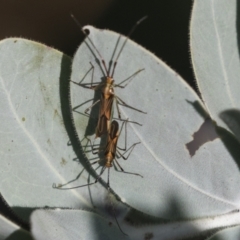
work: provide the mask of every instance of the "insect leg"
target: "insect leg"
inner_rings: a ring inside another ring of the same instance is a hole
[[[137,173],[129,172],[125,171],[118,162],[116,158],[115,159],[115,160],[117,164],[121,170],[121,172],[128,174],[139,176],[143,178],[143,176]]]
[[[121,99],[117,96],[115,94],[115,96],[117,99],[119,104],[121,105],[129,108],[137,111],[142,113],[147,114],[146,112],[142,111],[127,104]]]
[[[63,185],[59,186],[55,186],[57,185],[54,183],[53,183],[52,187],[56,189],[63,190],[67,190],[79,188],[92,185],[97,183],[101,177],[101,176],[105,170],[107,168],[104,166],[101,172],[94,182],[78,186],[66,188],[65,188],[60,187]],[[97,163],[95,162],[91,164]]]
[[[95,101],[91,106],[86,109],[85,109],[84,113],[87,114],[89,114],[87,112],[98,103],[100,102],[100,98],[99,100]]]
[[[116,87],[124,88],[133,80],[134,76],[135,76],[142,71],[146,69],[140,69],[134,73],[126,79],[119,83],[113,86]],[[123,83],[124,83],[127,82],[125,85],[121,86]]]

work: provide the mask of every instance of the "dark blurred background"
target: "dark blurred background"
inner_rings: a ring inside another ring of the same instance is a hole
[[[106,28],[127,35],[132,26],[143,16],[148,15],[148,19],[140,25],[131,37],[135,41],[155,54],[181,75],[191,86],[195,87],[194,78],[190,61],[189,44],[189,23],[192,4],[192,0],[186,0],[182,1],[176,0],[69,0],[65,1],[53,0],[46,1],[18,0],[9,0],[1,2],[0,27],[0,40],[9,37],[21,37],[40,42],[53,47],[72,57],[84,37],[76,24],[70,16],[72,12],[82,25],[90,24],[100,28]],[[0,211],[8,212],[0,200]]]
[[[37,41],[53,47],[71,56],[72,56],[83,39],[83,35],[76,24],[70,16],[72,12],[82,25],[90,24],[100,28],[106,28],[127,35],[132,26],[143,16],[148,15],[148,19],[140,25],[131,37],[135,41],[149,50],[154,53],[182,76],[187,81],[194,86],[192,69],[191,69],[189,49],[189,25],[192,0],[176,1],[178,0],[76,0],[61,1],[57,0],[41,1],[23,0],[19,1],[15,0],[1,1],[0,28],[0,40],[9,37],[21,37]]]

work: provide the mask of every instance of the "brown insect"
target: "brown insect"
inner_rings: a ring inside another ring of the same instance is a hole
[[[107,136],[107,140],[106,145],[104,149],[104,158],[105,162],[103,167],[99,175],[95,181],[91,183],[86,184],[74,187],[66,188],[62,188],[63,185],[57,186],[53,183],[53,188],[61,189],[62,190],[73,189],[92,185],[98,182],[105,170],[108,169],[108,180],[107,185],[108,189],[110,188],[109,179],[109,175],[110,169],[113,165],[115,161],[122,173],[130,174],[138,176],[143,177],[143,176],[137,173],[129,172],[125,171],[118,162],[116,158],[122,158],[126,161],[128,159],[135,146],[141,142],[139,142],[132,144],[127,150],[127,128],[126,123],[127,125],[128,120],[125,120],[122,124],[120,131],[119,129],[119,125],[117,121],[113,120],[111,123],[109,131]],[[124,148],[121,148],[117,146],[118,140],[124,126],[125,124],[125,144]],[[94,148],[92,144],[91,143],[92,152],[93,154],[97,154],[102,150],[99,148]],[[93,165],[101,161],[102,159],[99,160],[94,162],[91,164]],[[128,151],[128,155],[126,157],[123,155],[127,153]],[[124,151],[124,153],[121,153],[120,150]]]
[[[130,147],[127,150],[127,128],[126,123],[127,125],[128,120],[126,120],[122,123],[122,127],[119,131],[119,125],[117,121],[113,120],[111,123],[107,138],[107,141],[104,152],[104,157],[105,163],[99,175],[94,182],[78,186],[66,188],[61,187],[64,185],[58,185],[58,186],[54,183],[52,187],[58,189],[63,190],[67,190],[79,188],[92,185],[97,183],[106,169],[108,169],[108,175],[107,186],[108,192],[110,189],[110,185],[109,181],[110,169],[113,165],[115,161],[116,162],[122,173],[130,174],[142,177],[143,179],[143,176],[137,173],[129,172],[125,171],[118,162],[116,158],[122,158],[125,160],[127,160],[136,145],[140,143],[140,142],[135,143]],[[117,145],[119,137],[120,136],[124,125],[125,125],[125,147],[123,148],[118,147]],[[91,144],[92,152],[93,154],[97,154],[101,151],[100,148],[95,148]],[[127,235],[128,234],[124,233],[120,226],[116,216],[115,211],[114,212],[114,217],[117,224],[121,232],[125,235]],[[100,160],[93,162],[92,165],[97,163],[102,160],[100,158]],[[128,154],[125,158],[124,154],[127,153],[128,151]],[[120,150],[124,150],[124,153],[121,153]],[[113,206],[112,206],[113,210],[114,210]],[[110,204],[113,205],[112,203]]]
[[[82,83],[83,80],[79,83],[72,81],[74,83],[85,88],[91,89],[96,91],[99,90],[101,91],[101,95],[100,99],[96,101],[89,107],[85,111],[86,115],[90,109],[97,104],[100,103],[100,107],[97,126],[96,129],[96,134],[95,138],[100,137],[104,134],[109,130],[112,117],[113,113],[113,104],[116,100],[116,106],[118,114],[118,119],[123,121],[121,118],[121,113],[119,107],[121,105],[142,113],[147,113],[143,111],[129,105],[116,95],[114,91],[114,87],[125,88],[133,78],[135,76],[139,73],[145,69],[141,69],[137,71],[129,77],[118,84],[114,84],[114,72],[117,65],[117,62],[124,47],[126,43],[130,36],[136,28],[142,21],[146,19],[146,16],[138,21],[131,30],[123,43],[115,60],[113,66],[112,72],[110,74],[110,67],[107,69],[105,61],[93,42],[88,35],[84,30],[76,19],[72,16],[75,21],[81,29],[91,45],[93,47],[100,59],[105,72],[104,81],[100,83],[93,83],[93,72],[92,75],[91,83]],[[94,67],[90,61],[92,71],[94,71]],[[138,122],[128,121],[140,125]]]

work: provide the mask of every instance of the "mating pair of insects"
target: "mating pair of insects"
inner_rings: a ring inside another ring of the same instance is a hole
[[[125,88],[132,79],[135,76],[139,73],[145,69],[139,70],[126,79],[117,84],[114,83],[114,74],[117,64],[119,57],[125,46],[127,41],[132,33],[135,29],[146,17],[144,17],[136,23],[129,33],[127,37],[124,41],[117,55],[113,65],[112,72],[106,65],[105,61],[93,42],[87,33],[80,27],[82,31],[85,35],[88,42],[95,51],[96,55],[100,59],[99,63],[105,75],[103,81],[97,84],[93,82],[93,76],[90,83],[82,83],[83,79],[80,83],[72,81],[75,84],[84,88],[91,89],[96,91],[100,91],[100,99],[96,100],[92,105],[85,110],[85,114],[89,114],[89,110],[93,108],[95,105],[99,104],[99,110],[97,124],[95,132],[95,138],[106,138],[106,142],[104,148],[104,157],[105,163],[99,175],[94,182],[78,186],[67,188],[63,188],[62,185],[57,187],[54,183],[53,187],[64,190],[69,189],[73,189],[92,185],[98,182],[101,176],[106,169],[108,169],[108,180],[107,185],[109,190],[109,177],[110,169],[115,162],[122,172],[135,175],[142,177],[144,177],[138,173],[128,172],[123,170],[116,158],[122,158],[126,161],[136,145],[140,143],[140,142],[135,143],[127,149],[127,125],[129,122],[135,124],[142,125],[136,122],[132,121],[128,119],[123,120],[121,116],[119,105],[123,106],[142,113],[146,113],[128,104],[115,94],[114,88]],[[124,148],[120,148],[117,144],[118,144],[118,140],[124,127],[125,127],[125,144]],[[121,128],[117,120],[113,118],[113,114],[114,102],[117,109],[118,116],[118,120],[122,121]],[[93,154],[98,154],[101,148],[95,148],[90,139],[91,149]],[[94,65],[90,62],[91,67],[94,72]],[[122,231],[120,227],[116,218],[115,218],[118,225],[121,231]],[[96,161],[91,164],[93,164],[100,161]],[[72,16],[77,23],[79,24],[73,16]]]

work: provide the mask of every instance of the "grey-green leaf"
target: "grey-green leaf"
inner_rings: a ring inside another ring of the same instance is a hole
[[[143,175],[143,179],[137,176],[124,174],[111,169],[110,182],[112,189],[120,196],[121,200],[141,211],[157,217],[172,219],[181,218],[194,218],[225,213],[239,207],[239,171],[235,160],[239,155],[232,156],[220,139],[201,145],[192,159],[185,145],[192,140],[192,134],[198,130],[207,116],[199,98],[179,76],[158,59],[147,51],[128,40],[117,65],[115,78],[117,83],[141,68],[146,68],[124,89],[116,89],[116,93],[125,101],[133,106],[148,112],[147,116],[122,107],[123,117],[142,123],[142,127],[132,124],[128,124],[128,145],[141,141],[141,145],[137,145],[127,161],[119,161],[123,168],[127,171],[137,172]],[[1,146],[1,167],[0,182],[1,192],[11,206],[20,208],[53,207],[78,208],[90,208],[94,205],[97,210],[106,208],[106,192],[100,184],[69,191],[58,190],[52,188],[52,183],[61,184],[75,179],[84,168],[77,162],[73,160],[76,156],[72,148],[69,144],[69,136],[66,131],[72,123],[66,121],[66,111],[64,107],[68,99],[62,97],[68,94],[67,84],[69,77],[70,59],[53,49],[30,41],[18,39],[10,39],[0,42],[0,55],[1,69],[0,73],[1,87],[0,103],[3,110],[1,117],[1,136],[4,140]],[[98,66],[84,42],[74,58],[72,80],[79,81],[85,75],[90,66],[89,61],[95,65],[94,81],[100,81],[101,77]],[[116,44],[119,35],[108,31],[102,31],[89,27],[91,37],[103,53],[105,58],[109,59]],[[94,91],[87,89],[83,89],[75,84],[71,84],[71,96],[73,108],[93,97]],[[85,105],[78,109],[80,113],[74,112],[74,120],[80,140],[84,137],[88,122],[88,118],[79,114],[84,111]],[[89,174],[84,170],[79,179],[65,186],[69,187],[88,183]],[[84,162],[85,158],[79,158],[80,163]],[[119,142],[122,147],[124,137]],[[107,179],[107,171],[102,179]],[[88,74],[86,81],[91,80]],[[95,130],[91,128],[93,137]]]
[[[190,32],[190,43],[193,66],[199,89],[206,105],[212,118],[216,121],[218,125],[228,129],[240,140],[240,96],[239,92],[240,86],[240,71],[239,48],[239,38],[238,33],[239,29],[238,4],[237,0],[221,0],[217,1],[211,0],[201,0],[199,1],[194,1],[194,4],[192,14]]]
[[[128,146],[140,141],[142,145],[137,145],[127,161],[118,160],[125,171],[136,172],[144,176],[144,178],[115,171],[111,168],[110,183],[113,190],[120,196],[122,201],[139,210],[154,216],[173,219],[182,217],[187,218],[193,218],[224,213],[239,207],[239,196],[238,190],[240,182],[239,171],[234,159],[219,139],[212,142],[208,142],[201,146],[192,159],[185,145],[192,140],[192,134],[198,130],[207,116],[199,98],[181,78],[181,77],[155,56],[133,42],[128,40],[119,58],[114,76],[116,84],[127,78],[140,69],[144,68],[145,70],[136,75],[129,85],[124,89],[115,88],[116,95],[132,106],[147,112],[146,115],[121,106],[122,117],[141,123],[142,127],[135,124],[128,124]],[[75,82],[80,83],[101,82],[104,78],[104,70],[100,57],[88,39],[80,46],[74,58],[71,79]],[[94,98],[96,92],[71,83],[71,94],[74,118],[76,127],[80,140],[84,140],[85,135],[94,139],[94,128],[91,128],[91,132],[86,130],[90,121],[97,121],[97,112],[91,113],[94,119],[83,116],[84,110],[95,102],[87,100]],[[102,56],[106,63],[107,67],[114,62],[114,52],[115,58],[125,38],[117,33],[105,30],[99,30],[87,25],[90,33],[89,37]],[[102,178],[107,180],[107,170]],[[89,159],[96,157],[88,153]],[[120,147],[124,146],[121,140]],[[83,141],[83,146],[87,143]]]
[[[65,127],[72,123],[66,120],[70,118],[71,108],[67,106],[68,98],[71,59],[59,52],[53,49],[38,43],[22,39],[14,38],[4,40],[0,42],[0,71],[1,93],[0,97],[1,115],[1,123],[0,127],[1,135],[1,150],[0,189],[1,193],[10,206],[14,207],[21,214],[26,213],[25,208],[29,209],[46,206],[51,207],[62,207],[77,208],[81,207],[92,208],[88,189],[84,189],[80,192],[73,191],[73,194],[69,194],[69,191],[63,191],[51,188],[53,183],[63,183],[67,180],[74,178],[83,170],[83,167],[73,160],[76,156],[71,145],[69,145],[69,137]],[[88,179],[88,174],[85,170],[81,176],[85,179]],[[98,196],[102,196],[97,192]],[[21,216],[26,218],[29,216]]]
[[[86,240],[84,239],[98,240],[105,239],[103,240],[118,239],[125,239],[125,236],[119,231],[117,227],[108,220],[103,218],[98,215],[94,213],[80,210],[62,210],[38,210],[33,213],[31,217],[32,229],[33,236],[37,239],[45,239],[78,240]]]

